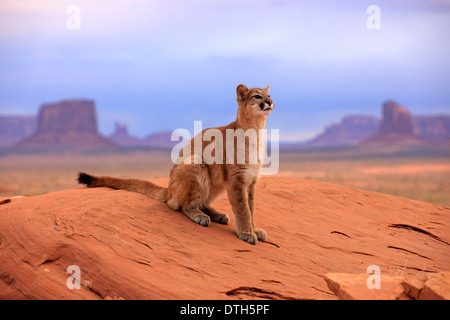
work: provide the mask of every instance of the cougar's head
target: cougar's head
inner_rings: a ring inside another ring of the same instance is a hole
[[[270,97],[269,92],[270,87],[268,85],[265,89],[255,88],[249,89],[243,84],[239,84],[236,90],[237,92],[237,101],[239,108],[244,108],[247,113],[257,116],[258,115],[265,116],[269,115],[274,108],[274,104]]]

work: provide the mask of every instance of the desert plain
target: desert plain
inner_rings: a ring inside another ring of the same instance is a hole
[[[419,151],[395,152],[371,152],[350,148],[333,150],[309,150],[281,151],[279,158],[279,170],[276,176],[309,179],[403,197],[410,199],[450,206],[450,153],[443,149],[437,152]],[[71,152],[73,151],[12,153],[0,155],[0,197],[27,195],[36,195],[66,189],[79,187],[76,181],[77,172],[82,171],[98,175],[109,175],[124,178],[155,179],[168,177],[172,164],[169,151],[164,150],[130,149],[124,149]]]

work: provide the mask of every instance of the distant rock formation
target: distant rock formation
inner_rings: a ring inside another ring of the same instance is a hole
[[[346,116],[341,122],[332,124],[326,127],[324,131],[312,139],[304,143],[300,143],[286,146],[290,148],[327,147],[357,145],[357,144],[376,143],[380,144],[396,142],[419,143],[446,141],[450,141],[450,116],[446,115],[432,116],[412,116],[409,111],[394,101],[390,100],[383,103],[382,118],[381,122],[377,117],[360,115],[356,115]]]
[[[35,133],[37,126],[37,120],[35,116],[0,116],[0,147],[8,147],[12,146],[16,144],[25,138]]]
[[[414,134],[419,137],[425,139],[433,141],[439,141],[446,140],[450,139],[450,116],[440,115],[442,116],[416,116],[412,118]]]
[[[363,144],[372,143],[384,143],[407,142],[421,142],[423,141],[414,134],[412,117],[408,110],[390,99],[383,104],[383,115],[378,132],[369,137],[362,142]]]
[[[30,137],[22,141],[19,145],[24,146],[70,146],[91,147],[110,146],[114,144],[99,134],[97,130],[97,122],[95,106],[93,101],[80,99],[78,100],[67,100],[54,103],[45,104],[41,106],[38,117],[38,127],[36,133]]]
[[[167,149],[171,149],[180,142],[178,141],[171,141],[172,131],[161,131],[163,132],[159,132],[148,135],[147,137],[143,139],[144,144],[147,146],[156,148]]]
[[[136,146],[143,145],[143,141],[137,138],[132,136],[128,133],[128,129],[127,125],[118,123],[116,121],[115,127],[115,131],[112,135],[108,136],[108,139],[120,146]]]
[[[119,146],[139,146],[151,148],[162,149],[172,149],[180,141],[171,141],[172,131],[165,131],[153,133],[149,135],[142,139],[135,137],[131,136],[128,132],[127,126],[116,123],[116,127],[114,133],[107,138]]]
[[[324,132],[320,134],[310,141],[306,143],[307,145],[320,146],[327,146],[350,145],[355,144],[375,133],[378,130],[380,121],[378,118],[371,116],[358,116],[347,116],[339,123],[332,124],[325,128]]]
[[[414,134],[413,131],[412,118],[410,112],[406,109],[397,103],[391,100],[388,100],[383,105],[383,117],[380,125],[379,132],[381,134],[396,134],[408,136],[412,136]]]

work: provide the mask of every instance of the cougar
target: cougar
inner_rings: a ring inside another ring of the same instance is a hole
[[[264,145],[262,136],[257,134],[256,151],[258,155],[255,161],[251,161],[251,139],[247,136],[241,141],[241,145],[234,143],[236,136],[227,136],[227,130],[246,132],[253,130],[257,132],[265,128],[266,118],[275,107],[269,93],[269,85],[264,89],[256,88],[248,89],[243,83],[236,87],[238,109],[236,120],[228,125],[216,128],[215,132],[220,132],[225,141],[220,145],[223,155],[227,159],[226,163],[219,163],[202,160],[198,161],[198,156],[202,157],[206,148],[217,142],[215,138],[208,141],[201,140],[201,154],[195,154],[195,136],[180,154],[181,161],[174,164],[170,172],[170,178],[168,188],[162,187],[148,181],[136,179],[124,179],[105,176],[95,176],[79,172],[78,182],[91,187],[107,187],[138,192],[167,203],[171,209],[180,211],[193,221],[203,226],[209,226],[211,221],[223,224],[228,224],[229,218],[227,214],[218,211],[210,206],[213,201],[220,193],[226,190],[235,219],[237,235],[240,239],[254,245],[260,240],[265,240],[267,236],[266,231],[255,226],[255,185],[259,179],[262,162],[261,152]],[[231,143],[234,145],[232,159],[236,160],[243,147],[245,151],[244,161],[228,161],[230,157],[225,147]],[[209,129],[204,129],[201,134],[206,134]]]

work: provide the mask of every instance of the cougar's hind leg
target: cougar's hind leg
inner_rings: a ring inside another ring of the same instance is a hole
[[[169,184],[170,195],[171,197],[167,202],[170,208],[175,208],[179,207],[180,211],[193,221],[203,226],[209,226],[211,221],[210,217],[201,211],[205,206],[205,201],[208,197],[209,188],[205,169],[199,164],[180,164],[172,169],[171,174],[171,180]]]
[[[211,221],[210,217],[200,210],[203,206],[204,198],[203,191],[200,185],[197,180],[192,178],[190,179],[186,179],[185,182],[190,182],[185,185],[186,189],[184,190],[183,199],[183,205],[181,205],[181,212],[182,212],[193,221],[203,226],[209,226]]]

